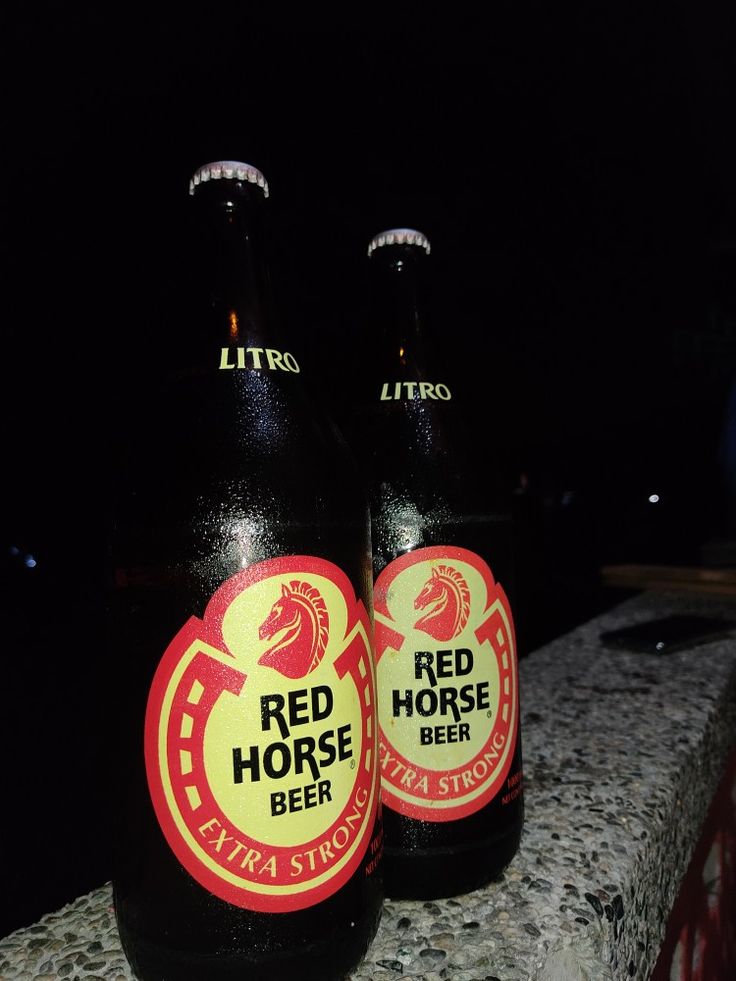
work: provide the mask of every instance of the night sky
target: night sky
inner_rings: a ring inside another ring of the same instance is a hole
[[[595,573],[606,562],[700,562],[704,543],[736,536],[736,514],[729,504],[725,420],[736,377],[736,8],[725,3],[618,3],[600,4],[486,4],[482,14],[397,3],[390,14],[337,15],[200,6],[194,16],[177,4],[144,8],[49,4],[3,12],[0,25],[2,128],[0,239],[3,275],[3,467],[2,576],[6,635],[4,676],[19,714],[3,719],[2,745],[18,745],[5,786],[18,787],[27,833],[48,835],[50,814],[59,822],[58,848],[19,852],[2,828],[6,882],[1,936],[110,877],[95,773],[104,764],[104,654],[101,647],[103,527],[115,425],[135,397],[146,359],[172,341],[165,313],[175,307],[189,177],[199,164],[228,157],[259,166],[269,182],[280,302],[326,401],[347,390],[366,341],[358,333],[365,248],[376,231],[403,224],[424,230],[433,245],[432,321],[474,404],[477,422],[528,489],[535,530],[529,548],[537,570],[528,600],[538,643],[593,613],[599,601]]]

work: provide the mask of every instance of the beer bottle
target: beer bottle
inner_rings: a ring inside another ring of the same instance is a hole
[[[198,168],[190,183],[193,228],[191,268],[182,268],[187,300],[175,305],[165,331],[166,371],[150,396],[119,476],[111,543],[110,650],[121,692],[119,769],[128,764],[120,795],[121,825],[113,882],[116,919],[125,954],[140,981],[208,981],[342,978],[360,962],[378,926],[383,898],[375,685],[371,624],[370,523],[367,497],[348,446],[310,391],[307,363],[284,332],[271,290],[266,181],[260,171],[243,161],[218,161]]]
[[[424,304],[430,249],[428,238],[417,230],[397,228],[378,233],[369,244],[367,337],[360,348],[371,352],[367,380],[340,422],[362,464],[371,504],[376,658],[379,691],[380,763],[385,836],[384,876],[387,897],[439,899],[479,887],[500,873],[518,849],[523,821],[522,774],[516,646],[511,597],[514,572],[512,516],[502,468],[494,456],[494,416],[473,421],[461,386],[450,378],[451,363],[444,353],[455,329],[448,326],[439,345]]]

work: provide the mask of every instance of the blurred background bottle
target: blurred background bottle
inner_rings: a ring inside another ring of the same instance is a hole
[[[119,676],[119,740],[115,798],[120,824],[114,879],[115,912],[126,955],[141,981],[259,978],[340,979],[361,960],[378,926],[383,899],[373,657],[370,636],[371,583],[369,506],[351,454],[309,393],[308,366],[280,326],[270,287],[266,180],[247,162],[220,161],[198,168],[192,179],[191,267],[182,270],[183,300],[166,324],[160,377],[137,393],[138,419],[127,418],[117,483],[111,554],[110,656]]]
[[[371,503],[376,652],[379,694],[380,756],[386,842],[385,879],[388,896],[432,898],[463,893],[487,882],[504,868],[518,849],[523,821],[523,803],[516,642],[513,611],[514,549],[510,481],[495,448],[495,435],[504,422],[494,411],[475,419],[468,416],[460,381],[452,376],[451,350],[461,343],[456,324],[433,325],[422,300],[431,262],[429,241],[419,230],[394,228],[376,235],[368,246],[368,311],[360,350],[366,353],[360,376],[340,423],[361,463]],[[465,346],[463,356],[472,358],[472,346]]]

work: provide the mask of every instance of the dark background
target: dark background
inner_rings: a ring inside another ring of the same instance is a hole
[[[328,402],[360,367],[361,348],[355,332],[366,243],[379,230],[398,225],[419,227],[431,238],[435,266],[432,316],[476,406],[478,424],[517,476],[526,524],[519,611],[531,649],[624,597],[601,584],[600,566],[622,562],[689,564],[725,562],[735,533],[733,431],[726,428],[736,377],[736,12],[732,4],[662,3],[487,4],[483,15],[396,5],[389,16],[364,8],[362,20],[270,8],[270,14],[225,6],[126,8],[5,5],[0,26],[2,339],[3,503],[2,518],[3,713],[2,936],[109,879],[108,817],[100,777],[115,772],[105,715],[116,667],[105,664],[102,572],[108,484],[117,423],[135,403],[150,353],[176,341],[166,314],[175,304],[189,176],[203,162],[232,157],[254,163],[269,179],[281,300],[293,328],[309,341],[310,368]]]

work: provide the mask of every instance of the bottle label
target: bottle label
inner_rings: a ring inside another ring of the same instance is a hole
[[[311,556],[290,556],[257,563],[224,582],[210,600],[202,619],[191,617],[169,644],[156,672],[148,700],[145,729],[146,772],[153,804],[165,838],[183,866],[208,891],[234,905],[265,912],[304,909],[332,895],[352,876],[366,855],[379,801],[375,680],[368,615],[345,574],[331,562]]]
[[[450,546],[420,548],[396,558],[377,577],[374,593],[380,736],[379,748],[383,803],[407,817],[435,822],[449,821],[468,816],[488,804],[503,787],[514,755],[518,729],[518,668],[513,620],[507,597],[483,559],[472,551]]]

